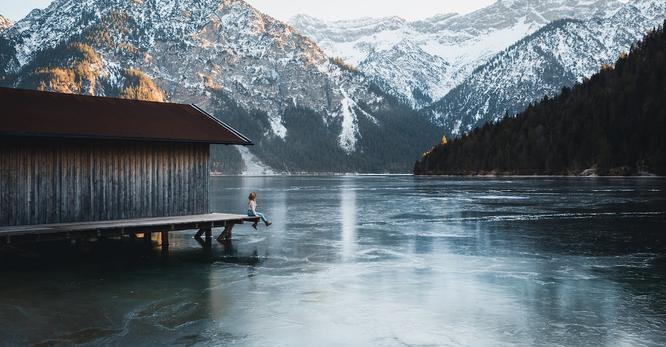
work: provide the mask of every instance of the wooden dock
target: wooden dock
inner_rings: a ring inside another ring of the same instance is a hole
[[[66,239],[110,238],[127,236],[134,237],[138,234],[142,234],[145,241],[150,242],[152,233],[161,233],[163,249],[168,249],[169,241],[169,231],[197,230],[195,237],[200,238],[205,235],[207,241],[211,239],[213,228],[224,228],[222,234],[218,237],[218,241],[230,240],[233,226],[247,222],[257,222],[259,218],[245,215],[214,213],[207,214],[152,218],[142,218],[102,221],[50,224],[0,227],[0,244],[5,244]]]

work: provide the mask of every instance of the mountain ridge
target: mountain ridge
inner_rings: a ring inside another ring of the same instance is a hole
[[[445,126],[447,134],[451,136],[458,136],[488,122],[497,121],[506,114],[513,115],[521,111],[532,102],[540,99],[545,95],[552,96],[563,87],[570,87],[593,74],[603,65],[612,63],[621,53],[626,51],[649,30],[666,18],[666,3],[651,2],[657,10],[651,12],[649,8],[639,8],[632,3],[628,3],[610,17],[586,20],[566,19],[553,22],[530,35],[503,51],[475,70],[466,79],[443,98],[423,110],[424,115]],[[659,18],[653,18],[654,13],[665,13]]]
[[[328,55],[340,57],[365,72],[389,93],[418,109],[423,108],[440,99],[461,82],[477,67],[482,65],[499,52],[554,20],[568,18],[588,19],[597,16],[608,16],[623,6],[623,2],[615,0],[605,1],[556,0],[547,3],[530,0],[498,1],[486,7],[467,14],[443,14],[420,20],[408,21],[398,17],[376,18],[365,18],[360,20],[324,21],[309,16],[295,16],[289,21],[293,26],[319,44]],[[427,54],[418,54],[416,48],[406,55],[416,58],[395,61],[392,50],[406,40]],[[424,73],[414,78],[408,78],[403,71],[409,71],[411,66],[425,66]],[[449,66],[445,71],[441,68],[442,60]],[[427,97],[419,99],[420,94]]]

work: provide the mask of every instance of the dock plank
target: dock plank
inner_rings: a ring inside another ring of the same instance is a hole
[[[31,235],[58,234],[72,232],[96,232],[113,231],[127,229],[127,230],[146,231],[161,229],[170,231],[195,229],[201,227],[198,225],[213,227],[217,227],[224,226],[225,223],[231,223],[240,224],[244,222],[254,222],[258,220],[258,217],[250,217],[246,215],[217,213],[210,214],[149,218],[142,218],[102,221],[50,224],[4,227],[0,227],[0,237],[7,237]]]

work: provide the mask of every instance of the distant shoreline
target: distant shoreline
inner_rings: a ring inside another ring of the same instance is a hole
[[[336,173],[332,172],[320,173],[309,173],[305,172],[301,173],[290,173],[268,174],[246,174],[227,174],[211,172],[210,177],[319,177],[342,177],[349,176],[347,177],[360,176],[415,176],[411,173],[404,173],[400,174],[396,173]]]
[[[666,178],[666,176],[652,175],[639,175],[621,176],[599,175],[592,176],[574,175],[440,175],[434,174],[430,175],[424,174],[415,175],[413,176],[424,177],[456,177],[479,178],[587,178],[591,179],[606,178],[621,178],[625,179],[648,178],[652,178],[661,179]]]

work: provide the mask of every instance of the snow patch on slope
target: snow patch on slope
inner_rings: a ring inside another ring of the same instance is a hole
[[[237,148],[241,155],[245,168],[241,174],[248,176],[259,176],[276,175],[276,172],[272,170],[269,166],[265,164],[245,146],[238,146]]]
[[[282,118],[278,115],[274,115],[269,117],[269,122],[272,131],[275,135],[284,140],[286,138],[287,134],[287,129],[282,122]],[[294,105],[296,103],[295,98],[293,98]]]
[[[343,118],[341,124],[342,128],[339,137],[339,145],[348,155],[355,151],[356,144],[359,133],[358,128],[358,120],[353,108],[353,101],[346,95],[341,101],[340,111],[336,115]]]
[[[345,90],[339,89],[344,98],[340,102],[340,109],[333,116],[342,118],[341,125],[341,131],[339,137],[339,145],[348,155],[356,150],[356,144],[361,135],[359,131],[358,118],[357,112],[359,112],[366,117],[376,125],[378,125],[378,120],[374,117],[360,108],[356,102],[349,96]]]

